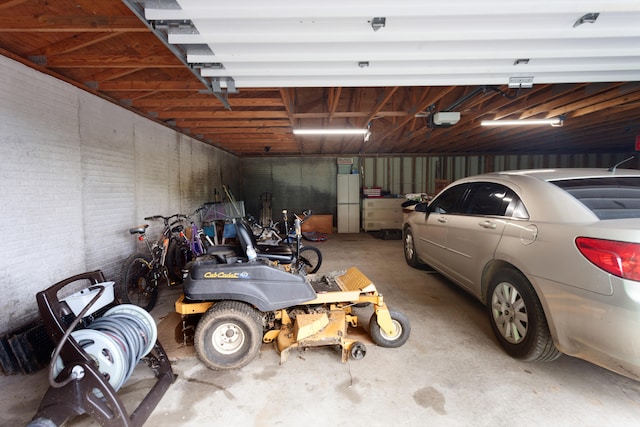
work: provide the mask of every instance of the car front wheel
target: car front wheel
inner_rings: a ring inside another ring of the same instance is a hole
[[[420,266],[421,264],[418,259],[415,248],[415,243],[413,234],[411,228],[405,229],[403,234],[404,236],[403,240],[404,242],[404,254],[406,263],[410,266],[415,268]]]
[[[561,354],[554,345],[541,304],[532,286],[520,272],[513,269],[502,269],[493,278],[489,286],[487,307],[489,320],[494,333],[504,350],[511,356],[517,359],[528,361],[549,361],[557,359]]]

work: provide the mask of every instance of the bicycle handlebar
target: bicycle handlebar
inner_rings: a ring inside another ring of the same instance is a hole
[[[172,218],[176,218],[176,220],[170,224],[171,225],[173,225],[178,222],[182,219],[185,219],[189,217],[183,214],[175,214],[167,217],[161,215],[157,215],[146,217],[145,216],[144,220],[158,220],[162,219],[164,221],[165,225],[169,225],[169,224],[169,222]]]
[[[312,214],[312,210],[306,210],[302,212],[303,216],[300,216],[294,213],[295,218],[299,219],[302,225]]]

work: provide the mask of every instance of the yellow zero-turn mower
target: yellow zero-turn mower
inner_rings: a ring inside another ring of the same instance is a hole
[[[183,324],[190,315],[202,314],[195,329],[194,343],[197,355],[208,367],[217,370],[238,368],[247,364],[255,357],[263,343],[275,342],[283,364],[291,349],[331,345],[341,347],[343,363],[350,356],[355,359],[362,359],[367,352],[364,344],[348,337],[348,327],[358,327],[358,318],[351,309],[355,306],[372,305],[373,311],[369,324],[369,333],[374,343],[383,347],[400,347],[406,342],[410,334],[410,322],[402,312],[389,310],[375,285],[355,266],[345,271],[321,275],[307,275],[291,272],[268,260],[258,259],[253,261],[226,263],[214,257],[191,262],[185,271],[184,293],[176,303],[176,311],[183,316]]]

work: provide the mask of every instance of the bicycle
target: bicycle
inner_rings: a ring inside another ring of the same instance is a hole
[[[297,254],[297,259],[294,267],[296,271],[303,271],[310,274],[317,272],[322,264],[322,255],[320,250],[316,247],[303,245],[300,238],[301,232],[294,227],[289,226],[288,210],[282,210],[283,219],[282,223],[284,238],[279,235],[276,226],[279,224],[271,222],[269,226],[265,227],[257,223],[252,217],[248,217],[253,232],[259,242],[260,240],[268,242],[264,246],[273,246],[284,245],[291,249],[293,253]],[[303,212],[303,216],[294,215],[295,219],[294,224],[302,224],[312,215],[312,211],[308,210]]]
[[[301,238],[302,234],[299,228],[312,214],[312,210],[303,211],[303,216],[301,217],[294,213],[295,220],[293,229],[290,232],[288,224],[288,212],[286,209],[282,211],[285,231],[286,241],[289,245],[295,244],[298,255],[296,266],[299,271],[304,271],[309,274],[316,273],[319,269],[322,263],[322,255],[320,250],[314,246],[303,245]]]
[[[280,231],[277,229],[278,223],[274,223],[271,219],[268,226],[264,226],[257,221],[252,215],[247,215],[246,218],[256,239],[259,244],[266,245],[277,246],[283,239],[279,236]]]
[[[175,284],[182,283],[182,270],[191,257],[189,249],[184,242],[184,225],[180,222],[187,217],[178,213],[167,217],[159,215],[143,218],[148,221],[163,220],[164,228],[158,239],[150,242],[146,235],[149,223],[129,229],[129,234],[138,235],[138,240],[145,242],[149,253],[138,252],[131,255],[124,261],[121,271],[121,279],[117,285],[116,290],[118,298],[122,303],[134,304],[148,311],[152,310],[156,303],[159,287],[164,284],[170,286]]]
[[[205,209],[205,206],[201,206],[190,215],[187,216],[190,225],[185,231],[186,241],[193,258],[206,254],[209,247],[214,246],[214,242],[211,240],[210,236],[206,234],[202,228],[198,227],[193,218],[203,210]]]

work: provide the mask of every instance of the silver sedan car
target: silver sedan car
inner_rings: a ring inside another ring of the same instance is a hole
[[[414,212],[406,214],[403,230],[405,260],[411,266],[428,265],[472,294],[486,305],[488,318],[497,339],[506,352],[514,358],[532,361],[551,361],[563,353],[583,359],[628,377],[640,379],[640,170],[550,169],[497,172],[460,179],[444,189],[428,204],[416,204]]]

